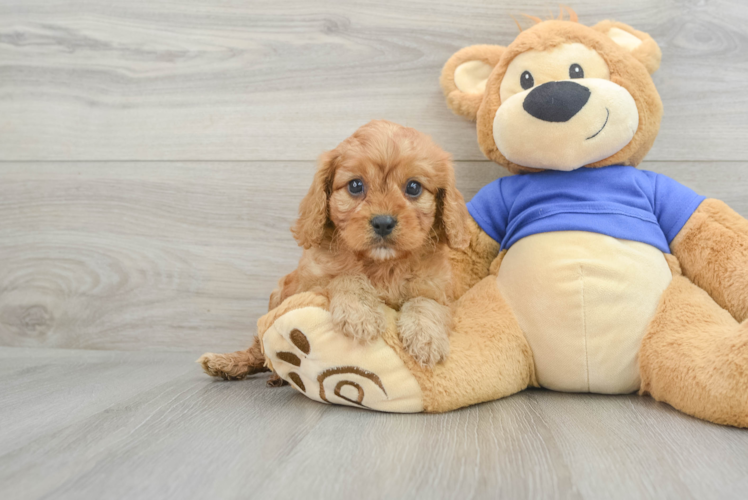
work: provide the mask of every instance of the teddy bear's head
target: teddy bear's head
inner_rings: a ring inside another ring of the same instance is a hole
[[[661,51],[651,37],[622,23],[603,21],[592,27],[579,24],[574,13],[570,11],[570,20],[537,21],[533,27],[521,32],[509,46],[477,45],[460,50],[449,59],[442,72],[441,83],[449,106],[455,113],[477,121],[478,142],[485,156],[515,173],[550,169],[567,171],[582,167],[599,167],[617,164],[637,166],[651,147],[657,135],[662,114],[662,103],[650,75],[659,67]]]

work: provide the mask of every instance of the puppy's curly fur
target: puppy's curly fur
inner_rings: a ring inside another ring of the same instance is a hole
[[[296,270],[282,278],[270,298],[270,310],[289,296],[306,291],[328,294],[333,322],[340,331],[364,342],[376,339],[385,326],[382,304],[401,311],[398,326],[405,346],[413,357],[424,366],[431,366],[448,356],[452,316],[450,305],[454,298],[453,282],[449,262],[449,248],[466,248],[470,238],[468,230],[470,219],[462,196],[456,188],[451,157],[421,132],[380,119],[364,125],[336,148],[321,155],[312,185],[299,207],[299,218],[291,231],[304,251]],[[224,376],[225,367],[230,366],[229,378],[239,378],[261,370],[258,341],[249,350],[225,355],[207,354],[199,360],[209,375]],[[375,230],[373,219],[378,216],[390,217],[391,232],[382,235]]]

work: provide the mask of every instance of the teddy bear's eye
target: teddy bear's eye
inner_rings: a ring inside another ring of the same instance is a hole
[[[350,194],[356,196],[362,194],[364,189],[364,185],[362,179],[353,179],[348,184],[348,190]]]
[[[534,79],[532,75],[529,71],[524,71],[521,75],[520,79],[521,87],[525,90],[532,88],[534,85]]]
[[[584,78],[584,72],[582,68],[579,64],[575,63],[570,66],[569,71],[569,77],[573,79],[580,78]]]

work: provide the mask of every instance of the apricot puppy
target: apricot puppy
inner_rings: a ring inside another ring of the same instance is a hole
[[[270,299],[271,310],[288,297],[306,290],[328,294],[333,321],[340,332],[365,342],[375,339],[385,329],[385,318],[380,306],[385,305],[400,311],[398,327],[404,347],[423,366],[432,366],[448,356],[452,314],[450,306],[454,297],[448,248],[465,248],[469,241],[467,226],[470,219],[462,196],[456,188],[451,158],[425,135],[413,129],[379,119],[364,125],[335,149],[321,155],[313,183],[299,207],[299,218],[291,231],[304,251],[297,269],[280,280]],[[226,378],[239,378],[261,370],[258,338],[251,349],[231,354],[202,356],[201,361],[207,373]]]

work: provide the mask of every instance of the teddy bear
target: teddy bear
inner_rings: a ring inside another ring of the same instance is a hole
[[[258,333],[268,365],[299,392],[316,401],[390,412],[443,412],[508,396],[530,387],[569,392],[648,395],[696,418],[733,426],[748,428],[748,222],[720,201],[703,197],[666,176],[637,168],[657,137],[663,106],[650,74],[659,68],[661,52],[653,38],[620,22],[604,21],[585,27],[571,10],[567,19],[536,20],[507,46],[477,45],[458,50],[445,64],[440,81],[450,110],[476,122],[478,143],[485,156],[514,173],[488,184],[468,203],[470,243],[467,248],[451,250],[450,259],[458,290],[448,359],[431,368],[419,365],[406,353],[396,331],[398,312],[381,305],[387,321],[386,331],[374,341],[362,345],[333,328],[326,297],[309,292],[292,296],[259,320]]]

